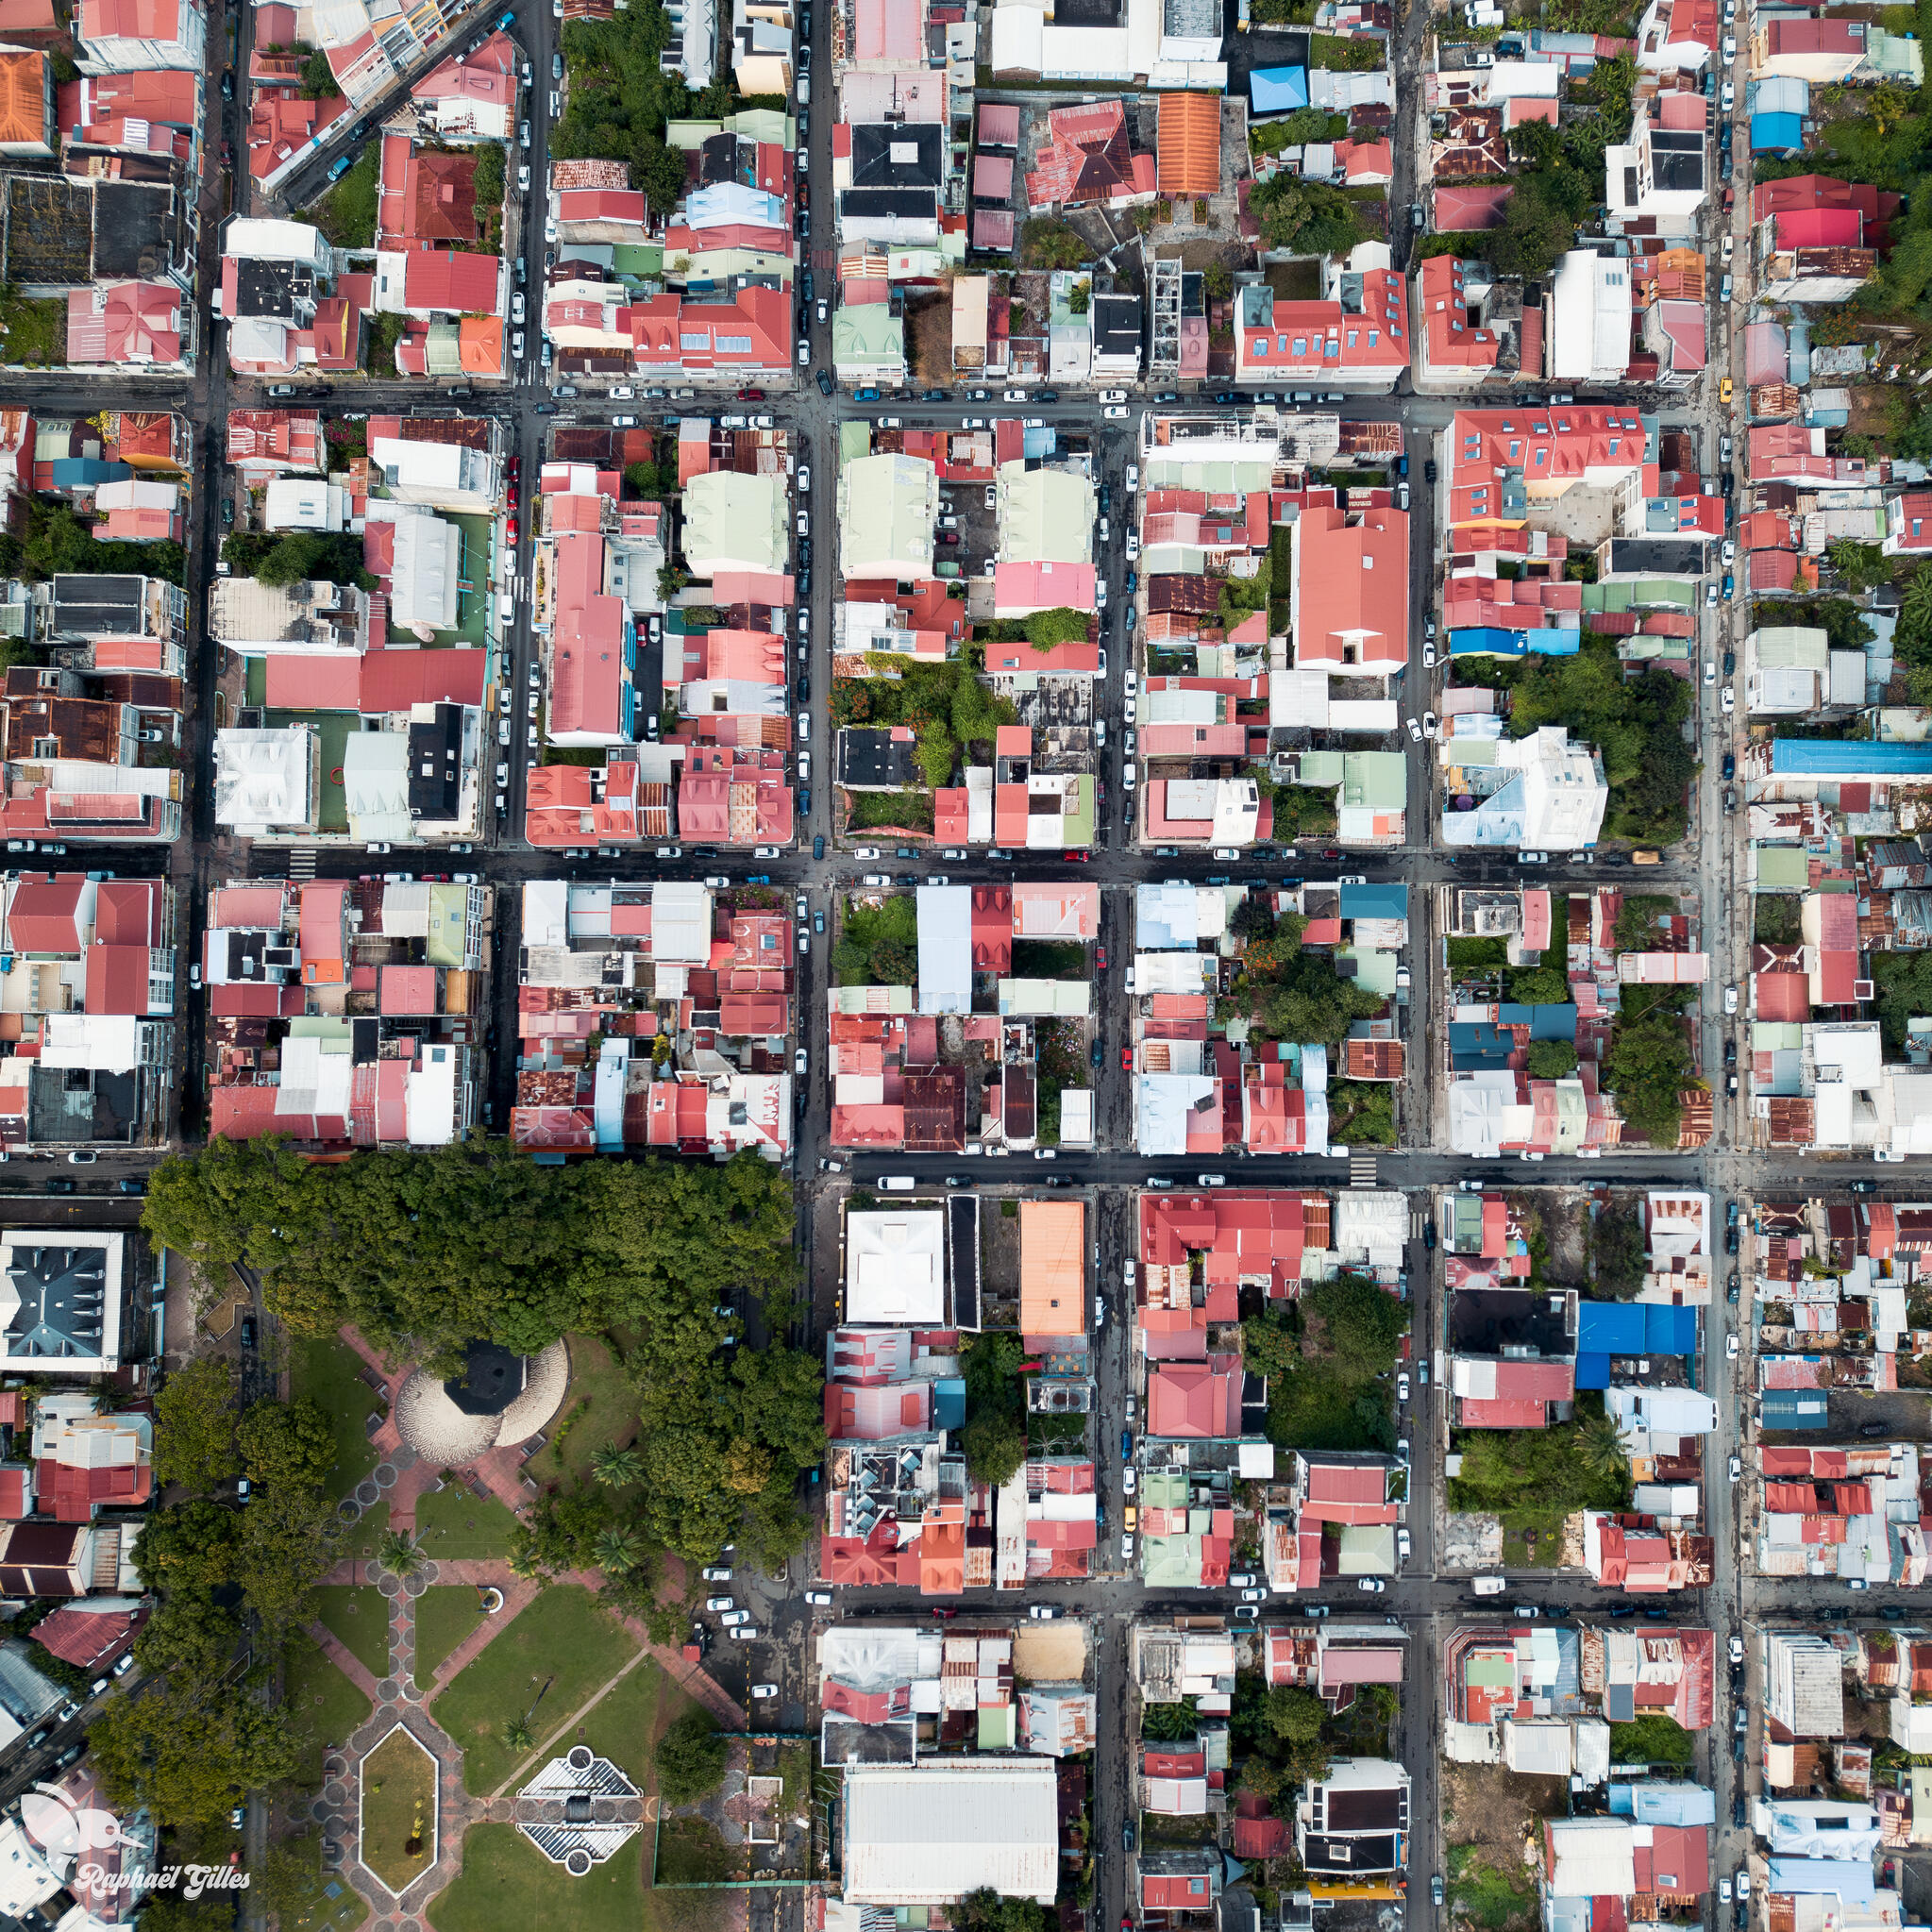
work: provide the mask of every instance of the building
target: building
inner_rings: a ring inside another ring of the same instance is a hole
[[[1547,374],[1552,380],[1607,382],[1621,380],[1630,362],[1633,310],[1628,259],[1572,249],[1558,262],[1546,301]]]
[[[1314,1888],[1363,1874],[1402,1871],[1407,1863],[1410,1780],[1404,1767],[1384,1759],[1335,1758],[1325,1778],[1305,1782],[1297,1807],[1295,1836],[1297,1855]]]
[[[879,454],[861,457],[840,466],[837,503],[841,574],[848,580],[875,580],[893,583],[932,577],[934,530],[939,509],[939,472],[931,461],[902,454]]]
[[[1390,391],[1411,360],[1406,329],[1406,281],[1401,273],[1386,269],[1332,273],[1327,300],[1280,302],[1267,282],[1245,282],[1235,291],[1235,378],[1244,383],[1320,382],[1354,392]]]
[[[844,1898],[848,1906],[899,1907],[951,1904],[983,1888],[1050,1906],[1058,1891],[1059,1857],[1055,1765],[1052,1758],[1002,1757],[930,1759],[916,1765],[849,1764],[845,1771],[841,1812]]]
[[[1388,678],[1407,665],[1409,652],[1408,617],[1409,516],[1394,508],[1371,509],[1353,518],[1340,507],[1309,507],[1296,527],[1289,587],[1289,610],[1296,665],[1351,679]]]
[[[66,1234],[53,1245],[10,1231],[0,1235],[0,1368],[12,1374],[110,1374],[121,1366],[123,1321],[128,1312],[128,1260],[122,1233]]]
[[[1605,200],[1612,221],[1652,223],[1650,232],[1669,238],[1695,238],[1697,216],[1707,192],[1705,147],[1706,103],[1701,93],[1688,90],[1659,93],[1648,102],[1638,102],[1629,142],[1605,148]],[[1561,346],[1554,334],[1549,343],[1554,355]]]
[[[1780,302],[1844,302],[1875,272],[1879,249],[1887,244],[1888,226],[1899,198],[1866,184],[1846,183],[1830,176],[1806,176],[1756,183],[1752,195],[1752,244],[1756,283],[1762,299]]]
[[[130,6],[120,0],[80,0],[72,24],[78,47],[78,64],[85,75],[137,72],[153,69],[205,70],[207,25],[206,9],[194,0],[134,0]]]
[[[1584,850],[1596,844],[1608,800],[1601,756],[1594,748],[1571,743],[1564,727],[1541,727],[1525,738],[1490,740],[1491,755],[1480,772],[1484,791],[1467,810],[1445,810],[1441,828],[1444,842],[1452,847]],[[1466,773],[1445,754],[1445,786],[1458,798],[1469,796],[1461,784]]]

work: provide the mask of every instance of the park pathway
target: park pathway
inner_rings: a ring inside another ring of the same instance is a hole
[[[514,1790],[562,1748],[566,1731],[647,1657],[728,1730],[748,1729],[748,1713],[680,1650],[653,1642],[639,1619],[618,1617],[639,1652],[561,1721],[488,1798],[472,1795],[462,1785],[463,1750],[434,1722],[427,1705],[535,1600],[541,1586],[513,1574],[506,1559],[428,1559],[406,1578],[367,1558],[338,1561],[321,1580],[326,1585],[374,1586],[389,1604],[389,1673],[379,1680],[318,1621],[309,1633],[325,1654],[372,1702],[372,1714],[345,1739],[330,1740],[325,1750],[324,1783],[306,1813],[338,1855],[325,1859],[370,1905],[372,1932],[428,1932],[424,1908],[459,1875],[467,1828],[478,1822],[515,1823]],[[369,1754],[399,1724],[408,1730],[435,1762],[438,1792],[436,1858],[399,1895],[392,1894],[360,1861],[359,1822],[361,1769]],[[387,1496],[392,1528],[413,1534],[418,1498],[440,1486],[443,1479],[401,1441],[394,1419],[395,1396],[410,1371],[393,1372],[352,1326],[340,1334],[368,1367],[370,1386],[379,1387],[389,1410],[371,1436],[379,1466],[342,1511],[346,1523]],[[436,1585],[496,1588],[504,1601],[437,1665],[427,1689],[415,1681],[414,1605],[425,1590]],[[514,1451],[494,1451],[451,1475],[473,1489],[480,1486],[517,1513],[534,1491]],[[596,1593],[603,1579],[595,1571],[579,1571],[558,1579]]]

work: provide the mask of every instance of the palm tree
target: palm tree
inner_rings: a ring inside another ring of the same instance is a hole
[[[1910,641],[1922,641],[1932,637],[1932,565],[1921,565],[1909,580],[1904,592],[1898,629]]]
[[[382,1567],[400,1578],[408,1578],[420,1571],[428,1560],[427,1554],[412,1537],[404,1532],[391,1530],[385,1532],[378,1540],[376,1559]]]
[[[635,1530],[626,1526],[610,1526],[599,1533],[595,1546],[597,1567],[610,1575],[622,1576],[636,1568],[643,1554],[641,1540]]]
[[[639,1480],[642,1473],[641,1456],[634,1446],[620,1447],[613,1440],[594,1453],[592,1459],[592,1472],[596,1482],[607,1487],[621,1487]]]
[[[512,1719],[504,1724],[502,1736],[505,1747],[512,1752],[520,1754],[528,1752],[532,1746],[533,1739],[526,1722],[520,1719]]]
[[[544,1564],[533,1539],[520,1538],[512,1543],[507,1560],[508,1566],[513,1575],[523,1580],[537,1581],[544,1575]]]
[[[1613,1419],[1603,1410],[1589,1410],[1579,1416],[1575,1446],[1579,1460],[1592,1475],[1610,1478],[1627,1471],[1628,1462]]]

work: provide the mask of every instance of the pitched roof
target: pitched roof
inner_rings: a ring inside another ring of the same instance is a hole
[[[1220,96],[1213,94],[1165,91],[1158,95],[1157,168],[1159,193],[1164,194],[1212,195],[1220,188]]]

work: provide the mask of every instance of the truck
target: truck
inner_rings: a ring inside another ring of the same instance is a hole
[[[917,1184],[914,1176],[882,1176],[878,1184],[882,1191],[897,1193],[908,1193],[914,1191]]]
[[[1471,1587],[1474,1593],[1479,1596],[1495,1596],[1504,1593],[1506,1588],[1506,1579],[1499,1575],[1475,1577],[1472,1581]]]

